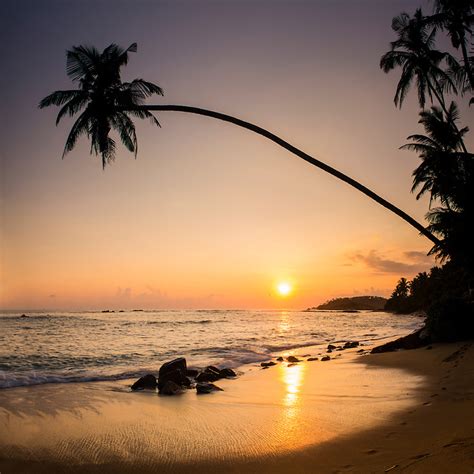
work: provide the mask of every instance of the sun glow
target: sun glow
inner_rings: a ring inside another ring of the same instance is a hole
[[[277,284],[277,290],[280,296],[288,296],[292,291],[292,286],[287,282],[281,282]]]

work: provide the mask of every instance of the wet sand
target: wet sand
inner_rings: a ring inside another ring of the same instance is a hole
[[[423,349],[360,357],[354,349],[341,352],[341,356],[327,362],[303,362],[290,367],[286,362],[265,370],[252,366],[244,367],[242,375],[236,380],[224,380],[217,382],[225,391],[198,396],[193,390],[176,397],[163,397],[151,392],[129,393],[129,381],[108,383],[56,384],[0,390],[0,469],[1,473],[92,472],[172,472],[291,473],[382,472],[471,473],[474,469],[474,345],[462,344],[437,344],[430,350]],[[319,354],[305,348],[305,353]]]

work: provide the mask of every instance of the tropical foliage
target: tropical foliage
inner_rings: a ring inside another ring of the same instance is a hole
[[[135,126],[130,116],[134,116],[142,119],[149,118],[152,123],[159,126],[159,122],[150,111],[133,109],[137,106],[142,105],[147,98],[155,94],[163,96],[163,90],[158,86],[142,79],[135,79],[130,82],[121,82],[120,68],[127,64],[129,53],[137,51],[137,45],[134,43],[125,49],[113,44],[104,49],[101,54],[95,47],[79,46],[67,51],[66,73],[73,81],[78,83],[78,89],[56,91],[41,100],[39,107],[43,108],[53,105],[61,107],[56,120],[57,125],[64,116],[73,116],[82,111],[72,127],[65,145],[63,156],[73,149],[81,135],[86,135],[91,141],[91,152],[101,156],[103,168],[115,158],[116,142],[109,136],[112,130],[116,131],[123,145],[136,156],[138,147]]]

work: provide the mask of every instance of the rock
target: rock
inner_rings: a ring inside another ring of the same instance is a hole
[[[276,365],[276,363],[272,361],[268,361],[270,362],[263,362],[260,364],[262,368],[263,367],[268,367]]]
[[[198,382],[213,382],[223,378],[223,377],[220,370],[213,366],[208,366],[199,374],[198,375],[195,380]]]
[[[276,360],[280,362],[284,361],[284,358],[281,356],[279,356]]]
[[[322,357],[321,360],[322,361],[327,361],[331,360],[330,356],[328,355],[326,355]]]
[[[186,377],[187,372],[186,359],[184,358],[178,358],[173,360],[162,365],[159,371],[158,384],[158,388],[161,392],[162,388],[165,386],[166,382],[171,381],[178,385],[187,387],[191,384],[190,380]]]
[[[354,348],[359,346],[359,342],[357,341],[348,341],[344,344],[343,348],[345,349]]]
[[[214,391],[223,391],[223,389],[211,383],[198,383],[196,386],[196,390],[198,394],[206,394],[210,393]]]
[[[167,380],[163,385],[159,391],[160,394],[165,395],[175,395],[181,393],[183,389],[182,387],[171,380]]]
[[[333,349],[327,349],[327,353],[332,353],[333,351]]]
[[[147,374],[147,375],[141,377],[131,386],[131,390],[135,391],[137,390],[152,389],[152,390],[156,389],[157,383],[156,377],[155,376],[151,374]]]
[[[186,376],[189,377],[195,378],[199,373],[199,370],[195,369],[187,369],[186,372]]]
[[[230,368],[224,368],[220,370],[220,373],[221,377],[226,378],[232,377],[236,377],[238,375]]]
[[[290,363],[286,366],[291,367],[292,367],[298,364],[296,363]],[[266,368],[268,368],[267,366]]]
[[[413,349],[421,347],[428,345],[431,341],[430,337],[426,333],[425,329],[422,328],[408,335],[395,340],[373,348],[372,347],[371,354],[374,354],[395,351],[401,349]]]
[[[308,361],[316,361],[319,359],[316,357],[311,357],[306,360]]]
[[[332,344],[330,344],[327,346],[327,350],[330,351],[335,350],[336,348],[336,346]]]
[[[291,355],[287,357],[287,361],[291,363],[296,363],[301,361],[296,357]]]
[[[363,353],[364,351],[364,349],[360,349],[356,352],[359,353]]]

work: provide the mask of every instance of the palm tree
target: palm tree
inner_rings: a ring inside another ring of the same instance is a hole
[[[406,12],[392,19],[392,28],[398,35],[398,40],[391,42],[391,50],[384,54],[380,61],[380,67],[386,74],[397,67],[402,67],[402,74],[397,87],[394,99],[395,105],[401,107],[413,81],[416,81],[419,103],[421,108],[425,107],[427,95],[432,102],[433,96],[437,99],[441,107],[445,110],[445,104],[442,87],[443,82],[449,87],[454,88],[454,84],[446,73],[440,68],[440,64],[449,54],[432,49],[435,41],[436,27],[429,30],[421,9],[417,9],[412,19]]]
[[[422,161],[413,173],[413,180],[412,193],[418,188],[421,188],[416,196],[417,200],[426,193],[430,192],[430,205],[434,200],[439,199],[441,203],[449,208],[462,206],[466,199],[467,164],[473,159],[474,155],[464,152],[461,143],[462,137],[469,131],[467,127],[462,128],[457,134],[450,125],[458,120],[459,114],[455,103],[451,102],[448,110],[448,114],[444,114],[440,107],[434,106],[428,111],[421,111],[419,123],[425,127],[426,135],[416,134],[408,137],[412,142],[401,147],[418,153]]]
[[[158,86],[140,79],[136,79],[130,83],[123,83],[120,79],[120,68],[128,62],[128,52],[136,52],[136,43],[124,50],[113,43],[100,54],[95,48],[79,46],[67,52],[67,73],[73,81],[79,81],[79,91],[57,91],[40,101],[40,109],[52,105],[62,106],[57,119],[57,123],[66,114],[72,116],[85,107],[85,109],[74,124],[67,140],[63,156],[74,147],[80,134],[86,134],[91,142],[91,153],[101,154],[103,167],[114,159],[115,144],[109,135],[113,128],[117,130],[125,146],[136,153],[137,145],[135,130],[129,114],[142,118],[150,118],[154,124],[160,125],[150,111],[174,111],[201,115],[228,122],[256,133],[270,140],[311,164],[323,170],[360,191],[407,222],[434,243],[441,245],[439,239],[413,218],[403,211],[354,179],[309,155],[272,133],[258,126],[229,115],[205,109],[181,105],[143,105],[144,99],[154,94],[162,95],[164,91]]]
[[[74,124],[67,138],[63,156],[74,148],[78,138],[83,134],[87,135],[91,142],[91,153],[101,154],[103,167],[114,160],[116,144],[109,134],[112,129],[117,131],[124,146],[136,156],[138,147],[135,127],[130,115],[142,118],[149,118],[153,124],[160,126],[158,120],[147,110],[137,110],[133,108],[144,103],[145,99],[155,94],[163,96],[163,91],[158,85],[137,78],[131,82],[122,82],[120,76],[120,68],[128,63],[128,53],[137,51],[137,45],[134,43],[124,50],[113,43],[101,53],[94,47],[79,46],[67,51],[67,74],[75,82],[79,82],[79,89],[54,92],[41,100],[39,107],[43,108],[51,105],[62,106],[56,120],[56,126],[65,115],[73,116],[85,108]]]
[[[430,223],[428,228],[433,233],[441,237],[440,244],[436,243],[429,253],[436,255],[442,261],[449,258],[461,267],[466,269],[472,274],[474,267],[474,260],[471,229],[474,216],[474,203],[472,197],[472,190],[474,186],[474,154],[464,152],[461,145],[461,137],[467,133],[468,127],[461,129],[458,133],[454,132],[451,124],[457,120],[459,116],[456,105],[452,102],[446,115],[439,107],[433,106],[430,111],[421,111],[419,122],[425,127],[426,135],[419,134],[408,137],[413,142],[401,147],[417,152],[422,161],[413,173],[414,177],[412,191],[421,188],[417,195],[417,199],[425,193],[430,193],[430,207],[433,200],[439,201],[443,205],[429,210],[427,218]]]
[[[468,38],[473,35],[471,28],[474,22],[474,0],[434,0],[434,14],[427,19],[430,23],[446,31],[454,48],[458,49],[461,48],[463,59],[463,68],[465,72],[472,91],[474,91],[474,75],[471,63],[472,60],[469,55],[467,50]]]

